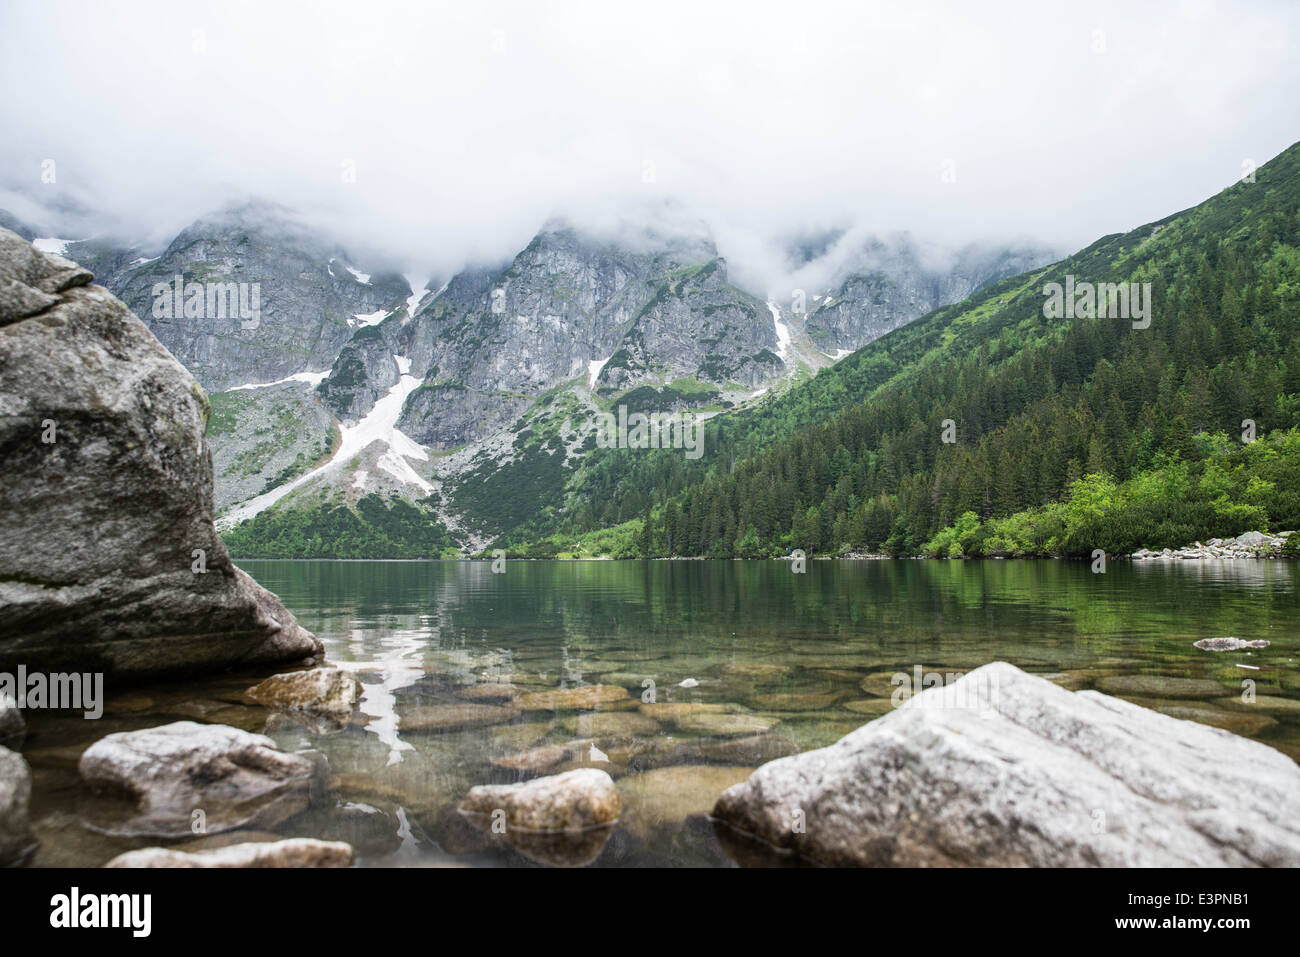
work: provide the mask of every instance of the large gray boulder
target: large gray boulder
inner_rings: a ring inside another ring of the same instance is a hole
[[[0,228],[0,669],[102,671],[118,677],[182,673],[291,661],[321,653],[321,646],[272,595],[233,565],[212,524],[212,461],[205,433],[209,404],[198,384],[129,310],[74,263],[39,251],[15,234]]]
[[[31,789],[31,772],[23,758],[4,747],[0,747],[0,868],[12,864],[24,857],[34,842],[29,823],[29,809]]]
[[[1071,692],[1000,661],[979,668],[948,686],[928,690],[829,747],[769,763],[720,796],[712,815],[724,825],[811,860],[830,865],[895,866],[1300,866],[1300,766],[1266,745],[1205,725],[1177,719],[1093,691]]]
[[[85,750],[78,765],[81,776],[93,789],[130,798],[132,806],[120,814],[115,812],[91,823],[98,830],[110,834],[179,837],[200,833],[215,834],[239,828],[271,829],[310,807],[314,763],[304,756],[282,752],[270,738],[226,726],[181,721],[154,728],[107,735]]]

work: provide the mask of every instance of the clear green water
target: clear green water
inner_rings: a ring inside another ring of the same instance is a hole
[[[120,851],[159,842],[106,838],[80,826],[95,802],[74,773],[80,751],[102,734],[189,718],[269,732],[284,748],[318,750],[331,773],[313,809],[280,827],[277,833],[347,840],[359,849],[361,865],[536,866],[537,859],[609,866],[682,865],[728,866],[732,863],[704,815],[719,792],[765,759],[832,743],[889,707],[889,674],[921,667],[956,672],[1001,659],[1079,689],[1129,675],[1213,679],[1223,691],[1189,700],[1148,692],[1130,699],[1233,729],[1300,757],[1300,564],[1273,562],[1111,564],[1106,574],[1093,574],[1088,564],[1041,561],[811,561],[802,575],[783,562],[509,562],[501,575],[484,563],[246,561],[240,564],[324,640],[330,660],[355,671],[367,688],[360,715],[343,729],[321,734],[242,700],[250,675],[136,691],[112,698],[101,721],[32,714],[25,753],[35,772],[34,817],[42,844],[35,865],[98,865]],[[528,854],[465,823],[452,809],[472,785],[522,778],[500,762],[535,747],[591,738],[598,748],[546,772],[587,764],[612,771],[625,809],[619,824],[588,847]],[[510,683],[517,695],[591,683],[626,689],[627,697],[584,712],[506,703],[503,712],[474,712],[467,685]],[[1197,639],[1228,635],[1272,641],[1268,649],[1210,654],[1191,646]],[[693,703],[726,709],[684,720],[663,706]],[[440,722],[463,725],[449,730],[409,727],[433,705]],[[1253,680],[1263,705],[1239,703],[1243,678]],[[654,681],[655,704],[642,706],[646,677]]]

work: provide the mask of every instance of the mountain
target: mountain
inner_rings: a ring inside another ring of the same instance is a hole
[[[346,242],[305,224],[291,210],[259,200],[231,206],[198,220],[162,244],[98,234],[88,239],[36,239],[37,244],[83,261],[191,371],[209,393],[218,520],[242,554],[299,555],[314,540],[332,556],[412,556],[483,545],[506,534],[557,528],[597,456],[596,414],[621,409],[646,412],[688,410],[704,418],[790,390],[843,355],[842,347],[912,319],[935,296],[953,295],[993,274],[1020,253],[1012,247],[998,247],[984,259],[954,252],[940,254],[905,237],[844,251],[840,232],[804,237],[792,253],[807,266],[834,253],[841,301],[832,305],[825,296],[810,316],[736,287],[705,225],[682,218],[670,227],[641,223],[617,231],[584,229],[557,218],[508,262],[469,265],[444,283],[404,276],[348,252]],[[838,332],[820,347],[834,307]],[[75,235],[85,231],[74,223],[56,228]],[[192,282],[204,295],[191,305]]]
[[[1024,272],[1060,258],[1049,247],[1028,243],[1003,246],[972,244],[953,250],[925,246],[906,233],[883,237],[871,236],[849,253],[829,294],[816,296],[806,323],[807,333],[820,350],[832,354],[850,352],[939,307],[959,302],[993,282]]]
[[[569,501],[558,533],[548,538],[517,536],[507,542],[532,555],[583,551],[582,536],[622,523],[621,553],[744,556],[859,550],[956,554],[1078,554],[1186,544],[1191,539],[1300,525],[1300,221],[1300,144],[1260,168],[1254,182],[1237,183],[1196,207],[1098,242],[1048,267],[1014,276],[895,330],[783,395],[708,423],[707,456],[693,463],[666,451],[610,451],[591,463]],[[1121,288],[1151,305],[1145,319],[1119,311]],[[1079,311],[1061,312],[1050,304],[1063,288],[1079,291]]]
[[[207,391],[219,391],[243,384],[275,381],[303,372],[328,370],[357,329],[400,307],[411,293],[408,281],[393,273],[371,276],[354,267],[345,249],[320,237],[286,210],[264,203],[249,203],[227,209],[187,226],[156,258],[140,258],[100,279],[147,323],[154,334],[194,374]],[[258,286],[258,318],[255,328],[239,315],[213,316],[206,307],[192,316],[187,291],[183,313],[160,299],[156,286],[172,284],[179,274],[186,284],[238,283]],[[68,249],[68,255],[81,255],[78,244]]]
[[[425,381],[408,402],[400,424],[411,437],[436,448],[452,448],[483,437],[511,420],[557,384],[572,381],[607,399],[641,387],[660,390],[668,406],[733,401],[785,373],[773,316],[763,303],[728,283],[725,265],[710,240],[670,241],[631,245],[585,236],[564,223],[549,223],[505,268],[459,276],[416,316],[435,325],[434,352]]]

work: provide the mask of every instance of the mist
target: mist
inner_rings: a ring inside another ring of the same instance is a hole
[[[552,216],[606,230],[631,222],[677,223],[690,234],[705,223],[738,284],[774,293],[810,277],[788,257],[792,238],[836,229],[839,256],[859,237],[904,231],[935,245],[1028,238],[1067,251],[1198,203],[1290,145],[1300,128],[1299,10],[1293,4],[1135,3],[938,3],[554,4],[59,2],[8,1],[0,10],[0,72],[7,95],[0,103],[0,207],[72,211],[98,228],[158,243],[224,203],[258,196],[282,204],[405,273],[448,276],[465,262],[508,260]]]

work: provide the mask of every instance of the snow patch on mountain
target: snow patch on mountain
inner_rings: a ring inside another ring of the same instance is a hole
[[[405,277],[413,291],[412,295],[406,299],[407,317],[413,317],[416,309],[423,298],[429,291],[429,283],[432,279],[427,279],[423,282],[419,282],[409,274]],[[446,288],[445,283],[439,293]]]
[[[304,383],[314,387],[330,375],[330,369],[318,372],[305,372],[297,373],[273,382],[244,384],[231,387],[224,391],[232,391],[251,390],[271,387],[292,382]]]
[[[243,503],[230,511],[217,522],[224,528],[232,527],[262,512],[296,489],[343,467],[373,443],[380,442],[388,447],[379,460],[379,467],[404,483],[418,486],[426,496],[434,486],[414,471],[407,459],[427,461],[429,456],[424,448],[397,429],[396,425],[407,397],[420,386],[421,380],[409,374],[410,360],[393,356],[403,373],[398,381],[355,426],[341,426],[342,438],[337,453],[326,463],[283,485]],[[358,476],[353,482],[364,488],[365,476]]]
[[[588,364],[588,379],[587,384],[589,389],[594,389],[598,378],[605,365],[612,359],[612,355],[602,360],[591,360]]]
[[[769,301],[767,305],[772,315],[779,346],[778,347],[779,355],[782,361],[787,367],[791,365],[794,353],[790,328],[782,318],[780,310],[776,304]]]
[[[77,242],[77,240],[64,239],[51,237],[39,237],[32,240],[32,245],[42,252],[66,257],[67,247],[70,243]]]

